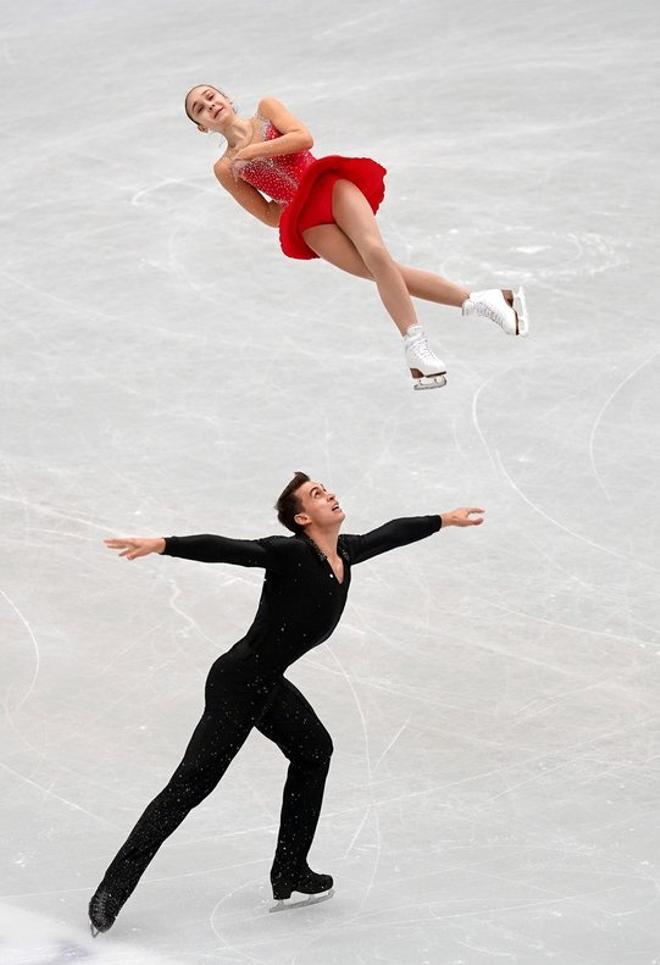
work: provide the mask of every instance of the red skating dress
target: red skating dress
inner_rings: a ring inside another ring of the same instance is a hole
[[[380,164],[368,158],[350,158],[332,155],[317,159],[308,150],[291,154],[252,160],[241,165],[239,176],[244,180],[274,200],[284,204],[279,227],[281,248],[287,256],[299,259],[311,259],[319,256],[304,242],[303,231],[317,225],[334,223],[332,208],[332,194],[334,183],[341,178],[353,182],[363,193],[375,214],[384,196],[384,177],[387,171]],[[272,140],[282,135],[267,119],[261,119],[263,140]]]

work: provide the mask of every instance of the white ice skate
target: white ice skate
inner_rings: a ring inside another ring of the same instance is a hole
[[[527,336],[529,329],[529,325],[524,290],[522,287],[514,291],[494,289],[471,293],[467,300],[462,305],[462,316],[474,315],[492,320],[508,334],[512,335]]]
[[[446,365],[433,352],[429,345],[425,334],[421,325],[415,325],[408,329],[404,337],[404,345],[406,360],[414,381],[413,389],[420,390],[446,386]]]

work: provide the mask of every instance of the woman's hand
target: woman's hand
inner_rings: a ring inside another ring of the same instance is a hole
[[[123,550],[118,554],[122,557],[126,557],[129,560],[155,553],[162,554],[165,548],[165,538],[116,538],[114,539],[105,539],[104,542],[109,549]]]
[[[463,527],[479,525],[483,523],[483,515],[486,510],[479,508],[460,508],[441,514],[442,527],[453,526]]]
[[[253,143],[245,146],[239,150],[233,155],[232,162],[248,162],[254,160],[260,156],[260,150],[259,152],[260,144],[258,143]]]
[[[250,144],[240,149],[232,158],[229,165],[234,181],[238,181],[241,173],[245,166],[251,161],[260,156],[259,148],[260,144]]]
[[[232,160],[229,164],[229,169],[233,178],[234,182],[238,182],[242,171],[248,162]]]

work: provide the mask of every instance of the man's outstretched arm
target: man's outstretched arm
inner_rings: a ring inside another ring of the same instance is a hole
[[[363,535],[348,535],[343,537],[348,548],[352,564],[359,563],[395,548],[423,539],[438,531],[441,527],[456,526],[462,527],[480,525],[483,521],[484,509],[464,507],[440,514],[395,519]]]
[[[273,540],[269,538],[254,540],[235,539],[217,535],[204,534],[191,536],[159,538],[125,538],[104,540],[107,548],[121,550],[119,555],[131,560],[153,553],[208,563],[226,563],[251,567],[261,567],[271,569],[281,569],[284,561],[283,554],[277,551],[275,542],[288,543],[287,539]]]

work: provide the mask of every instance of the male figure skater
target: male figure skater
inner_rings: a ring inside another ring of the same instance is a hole
[[[153,553],[211,563],[228,563],[266,569],[256,618],[244,637],[213,663],[206,682],[204,711],[183,757],[168,784],[147,807],[106,872],[88,907],[93,936],[109,929],[160,845],[216,786],[253,727],[276,743],[290,762],[283,794],[279,833],[271,874],[273,897],[279,903],[291,898],[293,892],[312,897],[331,893],[333,877],[312,871],[306,862],[317,824],[332,750],[332,739],[305,698],[283,675],[289,664],[330,637],[344,609],[353,566],[394,548],[425,538],[443,527],[480,525],[484,510],[477,508],[461,508],[442,514],[395,519],[364,535],[339,535],[345,515],[332,491],[298,471],[276,501],[278,519],[294,536],[273,536],[252,541],[213,535],[160,538],[108,539],[105,544],[130,560]]]

